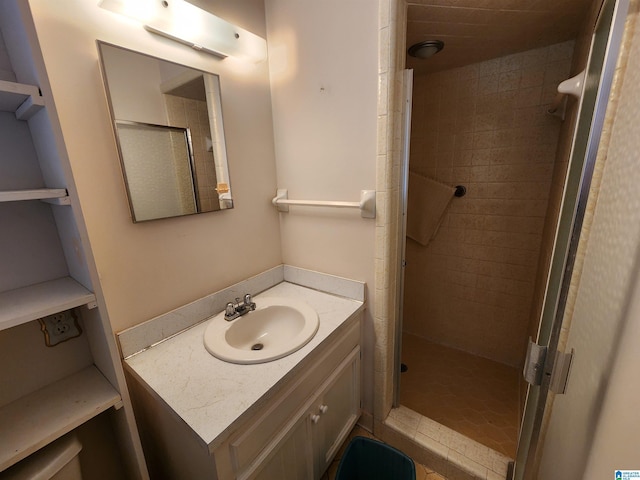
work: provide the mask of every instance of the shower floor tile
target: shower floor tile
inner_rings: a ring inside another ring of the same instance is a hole
[[[402,362],[408,366],[408,371],[401,374],[400,387],[400,403],[405,406],[511,458],[515,458],[519,419],[519,371],[515,368],[451,348],[439,345],[417,336],[403,333]]]

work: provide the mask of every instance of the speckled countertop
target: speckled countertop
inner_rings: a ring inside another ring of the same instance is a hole
[[[320,344],[351,317],[364,308],[362,302],[321,292],[287,282],[283,282],[254,297],[259,306],[260,298],[271,296],[288,297],[303,300],[318,312],[320,323],[318,331],[309,343],[299,350],[281,359],[261,364],[243,365],[228,363],[218,359],[207,352],[203,343],[203,337],[209,321],[202,322],[152,347],[125,360],[129,368],[171,408],[176,412],[211,449],[216,446],[250,407],[270,392],[272,388],[297,366]]]

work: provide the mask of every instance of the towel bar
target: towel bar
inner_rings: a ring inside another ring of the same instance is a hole
[[[289,212],[289,206],[314,206],[325,207],[348,208],[358,208],[361,212],[361,217],[366,218],[375,218],[376,214],[375,206],[376,198],[376,194],[375,190],[361,190],[360,198],[360,202],[328,201],[306,200],[288,200],[288,189],[278,189],[276,195],[272,200],[272,204],[277,207],[280,212]]]

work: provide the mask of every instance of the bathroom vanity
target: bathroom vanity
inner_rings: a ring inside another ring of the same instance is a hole
[[[363,302],[322,292],[284,281],[255,296],[256,304],[269,297],[285,297],[304,302],[317,312],[320,321],[317,333],[305,346],[290,355],[270,362],[248,365],[225,362],[211,355],[204,347],[203,338],[210,318],[125,359],[125,365],[151,475],[164,478],[271,479],[320,479],[359,417],[361,404],[360,348]]]

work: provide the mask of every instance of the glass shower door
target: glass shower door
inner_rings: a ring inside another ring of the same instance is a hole
[[[396,284],[397,288],[396,296],[398,308],[395,330],[398,337],[395,343],[394,362],[394,384],[393,407],[399,407],[402,339],[403,298],[404,294],[404,271],[406,263],[406,228],[408,184],[408,178],[410,151],[411,124],[413,89],[413,70],[408,69],[403,71],[403,83],[404,93],[402,142],[400,182],[401,213],[398,243],[400,250],[400,263],[397,267],[398,275]]]
[[[538,441],[550,403],[549,388],[561,330],[574,262],[586,207],[589,190],[619,50],[628,6],[628,0],[604,0],[593,36],[586,77],[574,135],[571,157],[564,190],[562,207],[558,224],[551,267],[547,281],[547,290],[536,344],[547,348],[541,384],[529,386],[519,441],[513,479],[517,480],[534,479],[537,455],[541,446]]]

